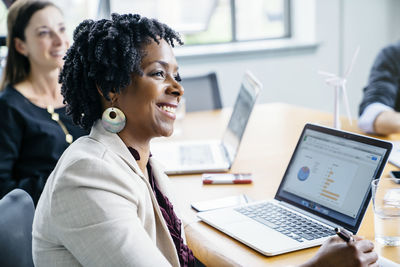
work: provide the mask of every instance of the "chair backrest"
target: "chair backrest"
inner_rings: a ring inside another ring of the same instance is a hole
[[[11,266],[16,267],[33,267],[32,250],[32,226],[35,208],[32,199],[28,193],[20,189],[14,189],[6,195],[0,200],[0,266],[5,267]]]
[[[186,102],[186,111],[189,112],[207,110],[218,109],[222,108],[222,104],[219,89],[216,73],[214,72],[208,74],[199,76],[195,76],[182,78],[181,83],[185,90],[184,95]]]

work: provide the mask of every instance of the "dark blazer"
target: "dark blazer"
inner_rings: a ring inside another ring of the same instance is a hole
[[[15,188],[20,188],[28,192],[36,205],[47,178],[53,169],[57,161],[63,152],[68,146],[65,135],[60,126],[57,122],[51,119],[51,115],[47,111],[47,109],[36,106],[11,86],[7,86],[0,94],[0,112],[1,116],[0,123],[0,198]],[[75,140],[80,136],[88,134],[88,132],[73,124],[72,119],[66,115],[66,108],[64,107],[55,110],[66,127]]]

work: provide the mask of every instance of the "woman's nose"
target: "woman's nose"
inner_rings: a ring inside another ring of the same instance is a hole
[[[184,89],[182,85],[177,81],[173,77],[171,85],[169,87],[169,91],[168,93],[178,96],[182,96],[184,93]]]
[[[53,43],[56,45],[58,45],[62,44],[63,38],[61,35],[55,32],[54,31],[52,35],[53,39]]]

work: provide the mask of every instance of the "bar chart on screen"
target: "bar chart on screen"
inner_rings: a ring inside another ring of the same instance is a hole
[[[337,206],[341,206],[345,200],[344,196],[346,196],[350,187],[349,183],[355,175],[357,170],[357,166],[353,163],[346,161],[336,159],[333,163],[325,163],[323,176],[321,175],[322,179],[320,180],[319,193],[318,198],[322,200],[327,203]]]
[[[332,179],[334,177],[332,177],[334,173],[332,170],[333,169],[329,169],[327,177],[323,180],[322,190],[321,191],[320,195],[324,197],[328,198],[332,200],[337,201],[340,196],[339,194],[329,191],[329,187],[332,183],[336,182]]]

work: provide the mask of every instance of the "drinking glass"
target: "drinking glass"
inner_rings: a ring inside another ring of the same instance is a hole
[[[391,178],[384,178],[373,180],[371,184],[372,190],[372,196],[374,213],[375,223],[375,240],[379,243],[388,246],[400,246],[400,185],[397,179]]]

